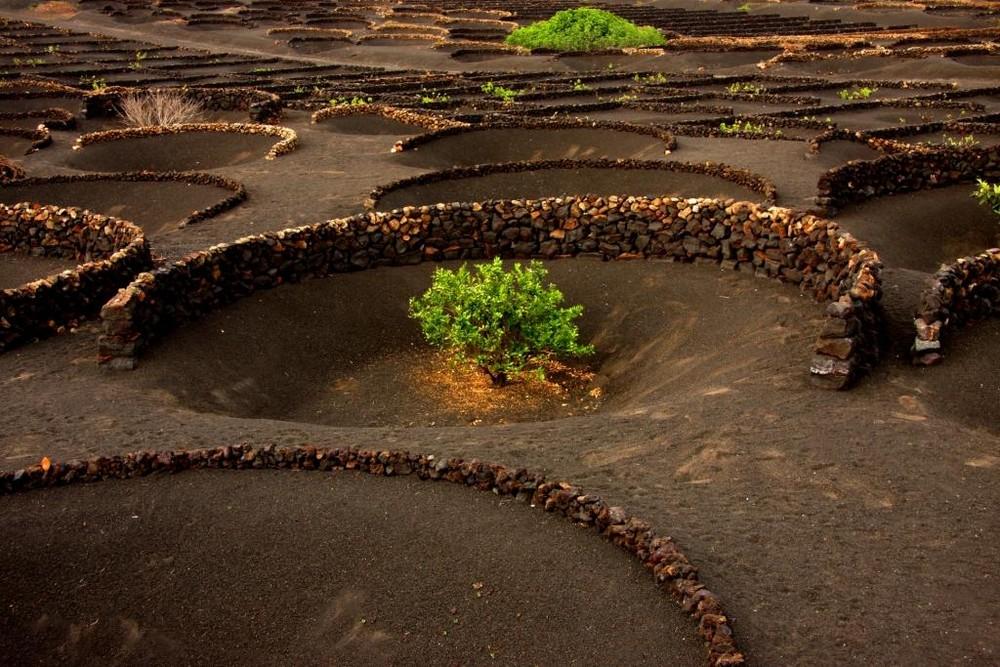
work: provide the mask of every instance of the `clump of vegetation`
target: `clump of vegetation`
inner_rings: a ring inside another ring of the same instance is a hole
[[[724,122],[720,123],[719,129],[723,134],[732,135],[740,134],[761,135],[769,134],[770,129],[766,125],[753,123],[750,121],[742,121],[737,120],[728,124]],[[779,130],[774,133],[777,136],[781,136],[782,132]]]
[[[171,90],[153,90],[146,92],[129,94],[123,97],[119,105],[119,111],[125,123],[134,127],[165,126],[196,122],[202,117],[203,109],[197,102],[186,97],[181,91]]]
[[[591,90],[591,87],[585,83],[580,79],[576,79],[572,85],[572,91],[587,91]]]
[[[330,106],[339,107],[347,106],[352,107],[361,107],[366,106],[372,103],[372,97],[353,96],[352,98],[342,97],[335,98],[329,100]]]
[[[134,58],[128,65],[129,69],[134,71],[137,70],[142,69],[144,61],[146,60],[148,56],[147,52],[143,51],[136,51]]]
[[[977,146],[981,143],[974,136],[970,134],[956,138],[945,134],[943,137],[943,142],[946,147],[956,149],[963,149],[972,148]]]
[[[481,86],[482,93],[501,100],[506,104],[512,104],[520,91],[497,84],[492,81],[489,81]]]
[[[94,76],[85,76],[80,78],[80,83],[83,85],[89,85],[92,91],[96,92],[100,92],[104,90],[108,87],[107,81],[103,78]]]
[[[991,183],[982,179],[977,179],[977,186],[972,195],[980,205],[988,207],[996,214],[1000,217],[1000,182],[996,183]]]
[[[748,2],[744,3],[737,7],[737,10],[744,13],[749,13],[752,9],[752,5]]]
[[[514,30],[506,39],[507,44],[532,49],[542,48],[563,51],[586,51],[613,48],[627,48],[660,46],[666,43],[664,36],[653,26],[639,26],[610,12],[602,10],[582,7],[560,11],[547,20]]]
[[[661,72],[657,72],[644,75],[636,74],[633,78],[635,82],[642,84],[666,84],[668,80],[666,76]]]
[[[859,87],[854,87],[850,89],[843,89],[838,92],[838,95],[840,99],[848,101],[865,100],[870,98],[879,89],[872,87],[863,86]]]
[[[764,93],[765,89],[762,85],[752,82],[738,82],[728,85],[727,91],[732,94],[745,94],[756,95]]]
[[[449,95],[432,91],[421,91],[418,95],[418,100],[421,105],[426,105],[450,102],[451,99]]]
[[[526,375],[544,378],[544,362],[556,357],[585,356],[593,353],[593,346],[578,343],[579,332],[575,321],[582,313],[582,306],[562,307],[564,296],[556,286],[546,283],[547,271],[540,262],[534,261],[526,265],[518,263],[508,272],[497,257],[492,262],[476,265],[472,271],[465,265],[455,271],[439,268],[434,273],[431,287],[421,296],[410,299],[409,314],[418,322],[426,339],[431,345],[444,349],[457,361],[474,364],[484,371],[496,386],[506,385],[512,378]]]

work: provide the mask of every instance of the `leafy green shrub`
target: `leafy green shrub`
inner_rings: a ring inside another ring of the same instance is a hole
[[[843,89],[838,92],[840,99],[849,101],[869,99],[874,93],[878,91],[878,88],[863,86],[850,89]]]
[[[544,283],[548,273],[540,262],[533,261],[527,265],[516,263],[510,271],[505,271],[501,260],[497,257],[491,263],[477,264],[471,272],[465,264],[456,271],[439,268],[434,273],[431,287],[421,296],[410,300],[409,315],[418,321],[425,337],[430,344],[447,350],[456,360],[475,364],[488,374],[494,385],[503,386],[514,376],[527,373],[545,376],[540,362],[556,356],[580,356],[593,354],[593,346],[578,343],[578,329],[574,322],[582,313],[582,306],[561,307],[564,296],[556,286]]]
[[[543,48],[564,51],[585,51],[601,49],[658,46],[665,44],[667,39],[655,28],[650,26],[639,26],[610,12],[583,7],[556,12],[551,18],[515,30],[505,39],[508,44],[532,49]]]
[[[339,107],[347,106],[350,107],[363,107],[372,103],[372,97],[353,96],[352,98],[342,97],[334,98],[329,100],[330,106]]]
[[[981,179],[977,179],[977,187],[972,195],[980,205],[990,207],[995,214],[1000,215],[1000,182],[996,183],[991,183]]]
[[[751,82],[738,82],[729,85],[726,90],[732,94],[744,94],[757,95],[762,93],[766,90],[762,85]]]
[[[723,122],[719,124],[719,129],[723,134],[730,135],[744,134],[759,135],[764,135],[768,133],[769,129],[766,125],[760,124],[755,124],[749,121],[742,121],[736,120],[730,124]],[[779,130],[775,132],[775,136],[781,136],[782,132]]]
[[[972,148],[977,146],[981,143],[972,134],[960,136],[962,137],[957,138],[944,134],[943,137],[943,142],[946,147],[956,149],[963,149]]]
[[[480,86],[483,93],[501,100],[506,104],[511,104],[519,93],[519,91],[496,84],[492,80]]]
[[[423,105],[427,105],[450,102],[451,99],[449,95],[433,91],[426,91],[422,90],[417,96],[419,103]]]

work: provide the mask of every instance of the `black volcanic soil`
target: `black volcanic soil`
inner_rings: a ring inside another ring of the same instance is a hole
[[[714,197],[761,201],[761,195],[737,184],[713,176],[655,169],[585,168],[574,169],[562,168],[546,168],[527,171],[470,176],[422,184],[409,185],[388,191],[377,203],[378,210],[387,211],[409,205],[433,204],[438,202],[479,201],[490,199],[509,199],[591,194],[602,195],[625,194],[654,196]]]
[[[581,483],[668,531],[698,566],[703,581],[723,596],[751,665],[932,665],[995,664],[1000,654],[997,503],[1000,498],[1000,321],[981,323],[948,337],[941,367],[913,369],[905,357],[914,298],[928,273],[887,265],[885,298],[893,343],[877,370],[851,392],[829,393],[812,389],[806,371],[818,325],[813,305],[785,286],[696,266],[670,266],[666,294],[681,294],[692,303],[656,305],[672,319],[667,331],[628,359],[630,384],[611,387],[598,413],[544,421],[470,426],[336,426],[274,419],[262,414],[224,415],[205,405],[190,405],[176,395],[190,373],[194,390],[210,389],[209,374],[165,342],[132,373],[110,374],[94,364],[97,328],[89,323],[76,332],[0,354],[0,469],[34,464],[43,454],[62,459],[144,449],[210,446],[242,442],[400,448],[521,465]],[[254,160],[217,168],[219,173],[245,182],[251,194],[247,203],[210,221],[154,240],[154,251],[168,259],[241,236],[357,213],[371,188],[423,172],[391,155],[392,135],[348,134],[310,125],[306,111],[289,111],[282,122],[300,132],[301,149],[274,161]],[[782,205],[810,207],[820,173],[863,150],[856,145],[824,146],[819,155],[808,156],[805,142],[682,138],[671,160],[718,161],[751,169],[776,181]],[[871,58],[776,65],[766,74],[834,76],[840,82],[870,78],[927,79],[970,85],[995,85],[1000,68],[942,58]],[[88,10],[60,23],[66,27],[217,51],[299,57],[260,28],[192,31],[172,22],[130,25]],[[396,66],[411,69],[566,71],[574,64],[549,56],[508,56],[464,63],[426,46],[348,47],[310,58],[312,62]],[[689,57],[616,56],[619,71],[696,69],[698,60],[715,62],[700,74],[759,72],[749,58],[714,53]],[[913,10],[872,11],[783,2],[765,9],[880,22],[942,24],[954,20]],[[882,256],[908,257],[905,215],[919,221],[922,212],[898,199],[875,211],[892,230],[877,241]],[[219,384],[257,371],[250,353],[239,358],[205,330],[208,347],[188,338],[190,358],[210,363],[215,345],[233,366],[219,371]],[[55,144],[22,160],[32,176],[64,170],[77,132],[54,132]],[[964,238],[965,218],[941,214],[939,226],[920,224],[928,239]],[[252,324],[254,300],[232,306],[236,323],[265,343],[275,339]],[[280,342],[315,365],[322,348],[301,352],[291,324],[271,323],[290,334]],[[722,288],[720,279],[757,295],[751,308]],[[18,546],[38,525],[4,531],[9,549]],[[211,563],[219,574],[244,546],[240,540]],[[293,301],[283,312],[296,317],[295,288],[285,287],[265,297]],[[168,351],[179,365],[171,379],[155,359]],[[865,217],[855,227],[875,240],[879,219]],[[370,303],[383,298],[379,289],[350,282]],[[935,251],[917,247],[914,258],[933,262]],[[660,0],[664,4],[704,8],[693,0]],[[634,119],[637,114],[596,112],[603,118]],[[381,323],[358,336],[388,336]],[[103,129],[102,122],[84,121],[79,131]],[[77,574],[53,568],[60,581]],[[614,320],[593,326],[623,330]],[[648,113],[648,121],[665,122],[663,114]],[[275,502],[287,514],[297,505]],[[983,99],[995,113],[999,99]],[[299,553],[282,562],[302,563]],[[434,526],[434,514],[419,524]]]
[[[0,290],[19,287],[29,282],[40,279],[67,269],[74,269],[78,263],[72,260],[54,257],[41,257],[18,253],[6,253],[0,253]]]
[[[190,409],[244,417],[260,417],[341,426],[453,425],[547,420],[587,413],[598,405],[584,397],[554,395],[543,401],[516,385],[492,392],[504,406],[462,405],[430,378],[447,367],[423,342],[417,324],[407,316],[408,300],[429,288],[433,264],[335,276],[256,295],[180,330],[150,351],[137,378],[148,391],[164,392]],[[678,382],[677,354],[699,356],[702,370],[718,362],[721,341],[734,341],[727,352],[761,364],[763,354],[772,362],[787,349],[761,341],[747,348],[743,343],[790,319],[811,320],[818,331],[822,308],[790,288],[775,290],[787,305],[760,296],[758,281],[714,268],[682,266],[664,262],[608,262],[580,260],[546,262],[550,280],[564,292],[567,303],[584,305],[580,340],[595,344],[597,355],[583,362],[597,375],[593,383],[610,409],[621,406],[648,390],[649,377],[669,376]],[[744,314],[737,321],[713,304],[723,304]]]
[[[659,592],[642,566],[609,543],[560,519],[519,502],[447,483],[422,482],[413,478],[381,479],[355,473],[306,473],[267,471],[196,471],[183,474],[104,483],[0,499],[3,534],[19,536],[0,545],[0,565],[7,579],[0,593],[0,649],[7,665],[52,664],[325,664],[599,664],[612,657],[637,665],[702,665],[705,657],[693,624],[670,598]]]
[[[355,114],[351,115],[335,117],[325,120],[318,124],[318,127],[337,133],[368,135],[400,135],[404,136],[421,134],[426,131],[422,128],[401,122],[375,114]]]
[[[429,169],[442,169],[456,166],[528,160],[576,159],[657,159],[663,157],[665,150],[663,142],[655,137],[637,133],[598,128],[541,129],[508,128],[473,130],[440,137],[397,155],[404,163]]]
[[[33,202],[81,208],[131,221],[143,228],[147,235],[160,234],[175,229],[179,223],[192,213],[217,203],[232,194],[228,190],[208,185],[197,185],[179,182],[142,182],[104,180],[100,181],[35,183],[28,185],[9,184],[0,186],[0,202],[10,204],[20,202]]]
[[[233,166],[263,158],[279,138],[269,136],[222,132],[188,132],[177,134],[123,139],[90,144],[71,154],[67,165],[75,169],[100,172],[129,171],[173,171],[202,170],[225,166]]]

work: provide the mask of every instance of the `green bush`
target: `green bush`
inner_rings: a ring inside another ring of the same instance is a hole
[[[506,39],[507,44],[533,49],[542,48],[563,51],[585,51],[601,49],[658,46],[667,43],[664,37],[656,28],[649,26],[639,26],[610,12],[588,8],[579,8],[560,11],[547,20],[514,30]]]
[[[981,205],[991,208],[995,214],[1000,215],[1000,182],[996,183],[991,183],[981,179],[977,179],[977,187],[972,195],[977,201]]]
[[[870,98],[874,93],[878,91],[878,88],[864,86],[860,87],[855,87],[852,89],[843,89],[837,92],[840,99],[847,101],[866,100]]]
[[[578,343],[578,329],[574,322],[582,313],[582,306],[561,307],[564,297],[560,290],[552,284],[546,285],[547,271],[540,262],[533,261],[527,265],[516,263],[510,271],[505,271],[501,260],[497,257],[491,263],[477,264],[471,272],[465,264],[456,271],[439,268],[434,273],[431,287],[421,296],[410,300],[410,316],[418,321],[428,342],[449,352],[456,360],[475,364],[488,374],[494,385],[504,385],[514,376],[529,373],[544,377],[543,361],[557,356],[581,356],[593,354],[593,346]]]

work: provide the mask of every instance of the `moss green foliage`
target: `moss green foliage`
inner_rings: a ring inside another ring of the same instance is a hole
[[[971,134],[962,136],[957,138],[944,134],[943,137],[943,142],[946,147],[956,149],[965,149],[978,146],[981,143]]]
[[[540,262],[514,264],[510,271],[506,271],[501,260],[497,258],[489,263],[477,264],[472,271],[465,265],[455,271],[439,268],[434,273],[431,287],[421,296],[410,300],[410,316],[418,321],[425,337],[430,344],[448,351],[458,361],[474,363],[489,375],[495,385],[504,385],[514,376],[529,373],[544,376],[540,361],[559,356],[581,356],[593,354],[593,346],[578,343],[579,333],[575,321],[582,313],[582,306],[562,307],[563,295],[557,287],[546,283],[547,271]]]
[[[353,107],[362,107],[372,103],[372,98],[370,97],[354,96],[350,98],[342,97],[334,98],[329,101],[330,105],[336,107],[346,106]]]
[[[1000,215],[1000,182],[996,183],[991,183],[982,179],[977,179],[977,186],[972,195],[979,204],[990,208],[995,214]]]
[[[633,78],[635,82],[642,84],[666,84],[668,80],[666,76],[662,73],[659,72],[655,73],[651,73],[643,75],[639,74],[635,74]]]
[[[572,85],[572,91],[587,91],[591,89],[590,86],[585,83],[580,79],[576,79]]]
[[[603,49],[660,46],[666,43],[666,39],[656,28],[649,26],[639,26],[610,12],[582,7],[557,12],[551,18],[514,30],[506,39],[507,44],[532,49],[544,48],[562,51],[585,51]]]
[[[501,100],[507,104],[513,103],[519,91],[497,84],[492,81],[489,81],[481,86],[482,92],[490,96]]]
[[[738,82],[729,85],[726,90],[732,94],[744,94],[757,95],[766,91],[763,86],[759,84],[751,82]]]
[[[724,122],[720,123],[719,130],[723,133],[729,135],[743,134],[760,135],[768,134],[769,129],[766,125],[760,124],[755,124],[749,121],[742,121],[736,120],[732,123],[728,124]],[[775,132],[775,136],[781,136],[782,132],[779,130]]]
[[[858,100],[865,100],[870,98],[879,89],[865,86],[860,87],[855,87],[851,89],[843,89],[838,92],[838,96],[843,100],[853,101]]]

